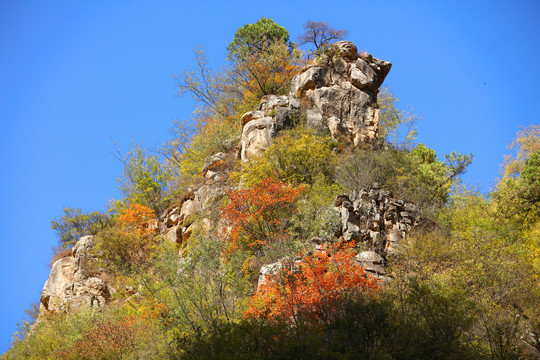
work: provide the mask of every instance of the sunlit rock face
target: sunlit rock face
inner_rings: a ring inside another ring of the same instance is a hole
[[[317,128],[328,128],[334,139],[359,146],[371,147],[375,144],[378,134],[379,111],[377,105],[377,93],[391,67],[391,62],[380,60],[367,53],[358,54],[356,46],[348,41],[340,41],[335,44],[335,49],[332,55],[323,55],[313,63],[307,66],[296,76],[292,79],[291,88],[291,95],[298,98],[306,115],[307,125]]]
[[[59,259],[53,263],[49,277],[44,286],[41,297],[40,312],[50,312],[55,313],[75,310],[86,307],[100,307],[106,304],[111,297],[111,294],[114,290],[108,285],[104,279],[104,272],[93,264],[96,260],[94,252],[93,236],[83,236],[75,245],[72,250],[72,255]]]
[[[246,161],[263,152],[271,145],[273,139],[279,131],[289,127],[292,127],[299,118],[300,112],[300,106],[298,102],[294,97],[286,96],[267,95],[262,98],[258,109],[244,114],[241,118],[242,131],[241,146],[241,160]]]
[[[371,147],[375,145],[378,135],[379,110],[377,104],[377,96],[379,89],[391,67],[391,63],[378,59],[367,53],[358,54],[356,46],[348,41],[339,41],[329,55],[323,55],[302,69],[291,81],[290,92],[288,96],[267,95],[262,98],[258,108],[243,115],[240,120],[242,125],[241,158],[246,161],[261,153],[272,144],[272,139],[282,130],[301,122],[310,127],[323,130],[328,129],[335,140],[345,143],[351,143],[355,146]]]
[[[159,227],[159,231],[161,235],[166,241],[180,245],[185,244],[188,239],[198,226],[200,230],[209,231],[212,226],[212,222],[208,217],[212,212],[219,211],[219,207],[215,204],[231,189],[227,182],[228,174],[236,159],[239,148],[233,146],[228,153],[220,152],[207,157],[201,170],[201,176],[200,180],[192,184],[186,193],[177,202],[172,205],[160,216]]]

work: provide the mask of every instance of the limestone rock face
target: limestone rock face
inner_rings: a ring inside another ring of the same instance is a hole
[[[272,140],[279,131],[292,126],[299,113],[299,102],[293,97],[285,96],[267,95],[262,98],[258,109],[244,114],[241,118],[242,131],[241,146],[241,158],[244,162],[261,153],[271,145]]]
[[[91,261],[95,259],[92,253],[93,245],[93,236],[84,236],[73,246],[72,256],[65,257],[56,261],[52,266],[50,274],[44,286],[41,297],[40,311],[46,311],[55,313],[87,307],[100,307],[107,303],[111,297],[113,290],[98,274],[93,274],[88,265]]]
[[[291,88],[291,96],[297,97],[305,108],[308,125],[318,128],[328,128],[335,139],[339,141],[352,143],[356,146],[372,146],[377,139],[378,131],[379,111],[377,105],[377,93],[391,67],[391,63],[377,59],[366,53],[358,55],[356,46],[348,41],[341,41],[336,43],[336,54],[322,56],[317,63],[308,65],[296,76],[292,79]]]
[[[365,271],[373,276],[378,277],[382,277],[386,274],[384,268],[384,260],[382,256],[373,251],[362,251],[356,255],[355,259],[355,263],[363,267]]]

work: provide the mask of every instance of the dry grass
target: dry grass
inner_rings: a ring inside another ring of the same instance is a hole
[[[51,257],[50,266],[56,262],[56,261],[61,259],[72,255],[72,249],[70,248],[55,248],[54,251],[53,255]]]

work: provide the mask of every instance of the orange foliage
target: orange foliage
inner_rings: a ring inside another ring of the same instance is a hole
[[[305,257],[287,270],[267,277],[266,281],[260,284],[259,288],[251,300],[250,306],[245,315],[249,317],[277,319],[295,321],[300,317],[309,321],[320,322],[336,311],[348,296],[359,296],[366,291],[370,292],[378,288],[378,281],[370,276],[366,275],[362,267],[354,263],[355,252],[351,249],[353,245],[345,245],[341,243],[336,246],[327,248]]]
[[[249,188],[233,191],[227,194],[231,202],[222,210],[221,216],[228,222],[229,227],[225,232],[229,253],[239,249],[248,251],[256,254],[262,250],[263,246],[274,240],[286,236],[286,223],[295,207],[295,201],[303,190],[302,187],[292,187],[282,182],[277,182],[270,177]]]
[[[254,53],[237,64],[237,69],[240,80],[240,84],[243,91],[242,96],[242,109],[250,108],[258,103],[262,96],[272,94],[279,95],[286,92],[291,80],[301,69],[305,62],[299,58],[298,54],[291,52],[287,45],[283,43],[277,42],[270,45],[266,48]]]
[[[150,236],[154,231],[150,226],[150,222],[154,217],[154,211],[142,205],[138,204],[132,204],[129,208],[125,209],[119,217],[118,220],[123,227],[139,236],[144,237]]]

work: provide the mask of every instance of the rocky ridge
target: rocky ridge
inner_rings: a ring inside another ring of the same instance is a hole
[[[186,194],[162,214],[156,226],[164,240],[181,245],[186,242],[197,225],[208,230],[215,226],[207,215],[215,208],[216,201],[224,196],[229,187],[226,181],[232,164],[238,158],[245,162],[265,151],[279,132],[304,121],[307,126],[319,129],[328,129],[335,140],[363,147],[371,147],[376,143],[378,132],[378,118],[377,97],[378,89],[391,68],[391,63],[377,59],[366,53],[358,54],[356,46],[347,40],[335,43],[334,52],[303,68],[292,80],[289,96],[266,95],[262,98],[258,108],[243,115],[240,119],[242,130],[241,139],[231,141],[226,152],[217,153],[207,158],[202,169],[202,179],[191,186]],[[109,301],[114,290],[105,280],[103,274],[94,274],[87,265],[94,260],[92,237],[84,237],[74,246],[72,254],[55,262],[42,292],[41,309],[51,312],[56,312],[88,306],[102,306]],[[381,212],[363,201],[363,192],[338,197],[340,204],[336,205],[343,222],[342,234],[345,239],[360,239],[372,253],[359,253],[358,262],[366,265],[366,270],[382,276],[384,272],[382,268],[387,251],[391,251],[407,230],[407,217],[387,209]],[[386,223],[402,218],[393,224],[392,231],[386,231]],[[386,236],[389,240],[380,240]]]

